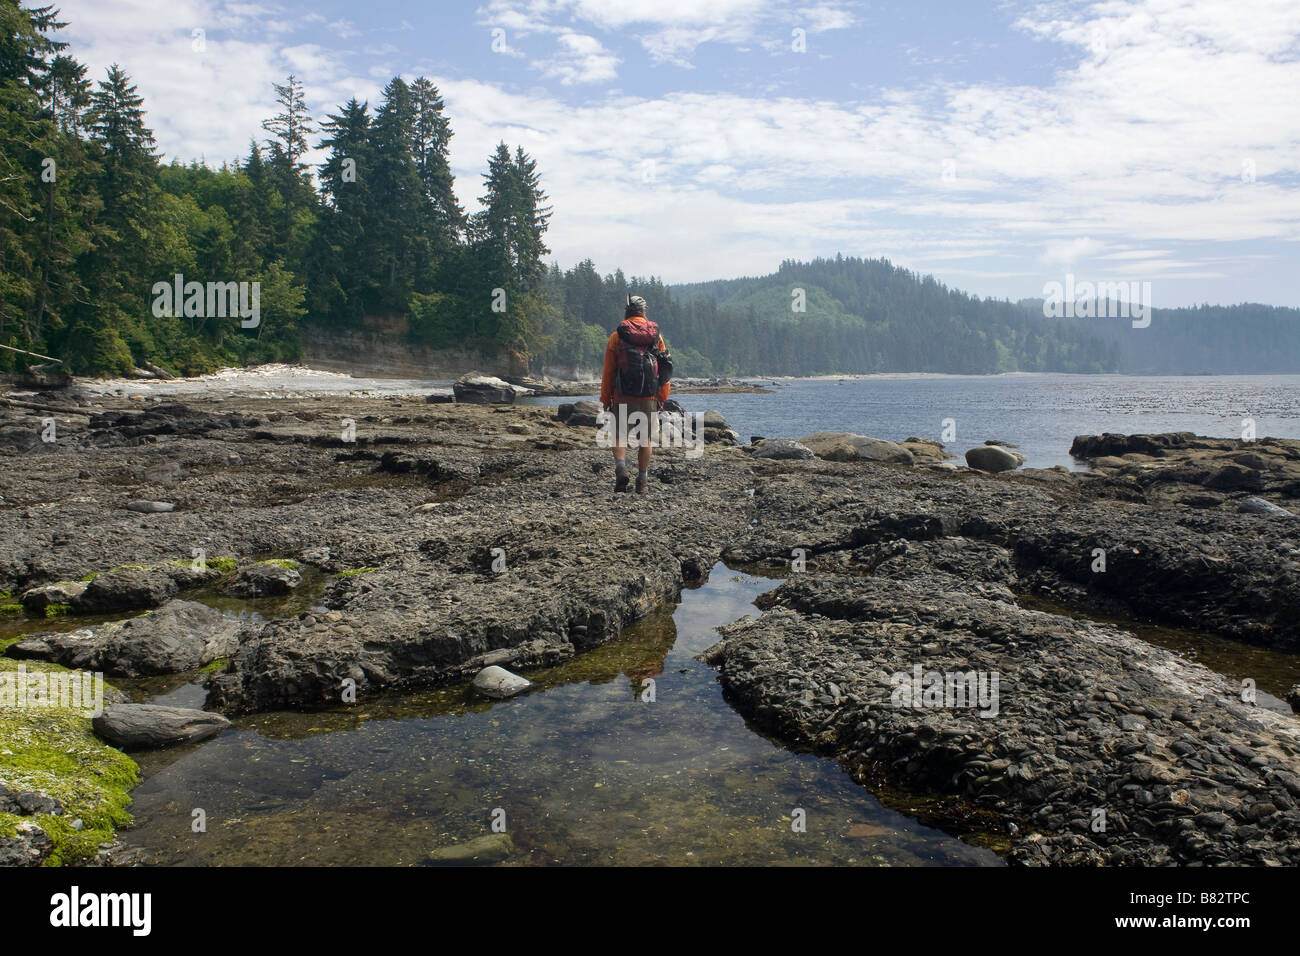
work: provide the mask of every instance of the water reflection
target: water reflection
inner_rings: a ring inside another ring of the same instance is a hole
[[[350,708],[310,713],[274,713],[241,718],[224,736],[193,748],[140,756],[145,782],[135,792],[137,827],[122,834],[125,842],[147,848],[157,863],[421,865],[431,850],[487,835],[493,810],[502,809],[514,847],[506,865],[583,864],[999,864],[998,857],[882,807],[832,761],[790,751],[756,733],[724,702],[713,671],[693,658],[717,639],[713,627],[755,611],[751,601],[774,582],[718,566],[707,584],[685,593],[676,612],[651,615],[627,629],[621,638],[558,666],[528,674],[536,689],[508,702],[471,699],[463,686],[367,699]],[[807,832],[794,833],[789,822],[796,807],[807,813]],[[191,832],[195,808],[206,813],[207,833]]]

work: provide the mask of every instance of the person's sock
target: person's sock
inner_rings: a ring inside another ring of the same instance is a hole
[[[648,469],[643,470],[638,470],[638,480],[648,480]]]
[[[622,459],[616,459],[615,464],[616,471],[622,473],[627,471],[626,461]]]

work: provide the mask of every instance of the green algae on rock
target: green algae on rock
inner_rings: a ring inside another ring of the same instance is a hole
[[[91,730],[91,719],[73,707],[45,706],[30,708],[0,706],[0,784],[13,793],[32,791],[53,798],[62,812],[23,814],[0,812],[0,846],[16,838],[21,824],[34,823],[49,837],[50,845],[41,862],[48,866],[84,863],[94,859],[101,843],[113,840],[115,830],[130,823],[130,792],[138,780],[138,767],[130,757],[100,741]],[[56,665],[0,659],[0,672],[40,672],[71,673]]]

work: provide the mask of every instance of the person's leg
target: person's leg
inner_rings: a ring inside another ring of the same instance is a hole
[[[626,436],[627,405],[617,404],[613,407],[613,412],[617,417],[614,424],[615,435],[613,451],[615,463],[616,492],[626,492],[630,481],[630,476],[626,464],[626,454],[627,448],[625,440]]]
[[[638,448],[638,472],[636,486],[636,492],[640,494],[648,494],[648,471],[651,459],[653,437],[657,429],[657,412],[656,403],[650,401],[641,403],[640,409],[645,416],[645,426],[642,443]]]

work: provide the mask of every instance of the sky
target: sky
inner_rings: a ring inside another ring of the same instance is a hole
[[[116,62],[137,82],[164,158],[218,164],[245,155],[264,118],[277,112],[272,84],[296,73],[318,122],[353,96],[377,106],[389,78],[427,76],[441,89],[452,126],[451,160],[462,205],[476,209],[487,158],[500,140],[534,156],[554,209],[547,241],[562,268],[590,257],[598,269],[678,283],[770,273],[784,260],[843,255],[884,258],[980,296],[1040,297],[1049,281],[1151,282],[1149,301],[1157,307],[1249,301],[1300,307],[1300,2],[1291,0],[1105,0],[1101,2],[993,0],[486,0],[464,3],[405,1],[55,0],[68,24],[61,36],[97,79]]]

